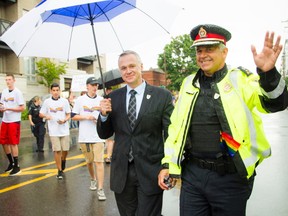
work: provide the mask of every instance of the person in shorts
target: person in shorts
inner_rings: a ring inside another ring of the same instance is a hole
[[[114,133],[112,136],[107,139],[106,140],[105,142],[107,150],[106,151],[106,155],[105,162],[106,164],[110,164],[111,163],[112,155],[114,144],[114,135],[115,137]]]
[[[66,166],[66,159],[70,146],[70,138],[69,123],[70,115],[71,111],[69,103],[67,99],[60,97],[60,86],[56,83],[51,84],[50,92],[52,97],[45,100],[40,110],[40,117],[46,119],[48,124],[48,131],[51,143],[52,143],[52,149],[54,153],[54,157],[57,169],[58,169],[58,175],[55,177],[60,180],[63,179],[63,172]]]
[[[0,111],[0,135],[1,133],[1,127],[3,115],[3,112]],[[1,98],[2,93],[0,91],[0,100]]]
[[[15,87],[15,78],[13,74],[7,74],[5,78],[6,83],[7,87],[2,91],[0,103],[0,110],[3,114],[3,117],[1,125],[0,143],[2,144],[5,153],[9,161],[8,168],[4,171],[11,176],[17,175],[21,172],[20,167],[18,161],[18,154],[19,152],[18,147],[20,140],[20,132],[21,112],[23,112],[25,108],[25,102],[22,93],[19,89]]]
[[[103,97],[97,96],[96,91],[97,93],[99,83],[97,79],[93,77],[89,77],[86,82],[87,89],[87,93],[77,98],[75,102],[73,107],[71,116],[72,120],[79,121],[79,134],[78,141],[80,144],[81,150],[85,157],[87,165],[91,180],[90,185],[90,190],[97,190],[97,179],[98,181],[98,200],[106,200],[106,198],[103,187],[104,183],[104,140],[100,139],[97,132],[96,128],[96,124],[99,113],[99,105]],[[95,162],[96,170],[94,164]]]

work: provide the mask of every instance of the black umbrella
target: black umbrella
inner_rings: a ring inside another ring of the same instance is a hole
[[[113,69],[108,71],[104,73],[103,74],[103,79],[105,88],[120,84],[124,82],[123,80],[120,72],[119,69]],[[99,82],[100,84],[99,89],[102,89],[103,87],[102,83],[102,79],[100,78],[99,77]]]

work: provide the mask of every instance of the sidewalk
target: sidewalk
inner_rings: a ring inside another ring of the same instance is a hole
[[[20,139],[26,138],[29,137],[29,138],[34,137],[31,131],[29,120],[22,120],[21,123],[21,132]]]

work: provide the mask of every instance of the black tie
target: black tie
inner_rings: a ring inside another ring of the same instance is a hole
[[[130,97],[128,108],[128,116],[131,129],[133,130],[135,125],[136,119],[136,98],[135,96],[137,92],[133,89],[129,92],[131,96]],[[130,146],[129,154],[128,158],[129,162],[132,162],[134,158],[133,155],[132,146]]]
[[[130,89],[130,96],[131,94],[128,107],[128,116],[131,129],[133,130],[135,125],[136,119],[136,98],[135,96],[137,92],[136,91],[132,89],[131,91]]]

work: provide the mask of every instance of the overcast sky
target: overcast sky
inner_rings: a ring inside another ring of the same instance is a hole
[[[243,0],[239,1],[223,0],[209,0],[203,1],[181,0],[177,0],[185,9],[177,18],[174,22],[173,26],[170,31],[172,37],[184,34],[189,33],[192,28],[198,24],[209,23],[220,25],[228,30],[232,33],[232,38],[227,44],[229,51],[228,56],[226,60],[227,64],[234,66],[243,66],[253,71],[255,68],[252,55],[250,48],[253,43],[259,53],[262,48],[266,30],[273,31],[278,35],[282,35],[282,45],[288,37],[288,27],[288,22],[284,23],[288,18],[288,0]],[[170,37],[159,38],[136,47],[131,48],[139,53],[143,61],[144,69],[154,68],[157,67],[157,62],[158,54],[162,52],[165,45],[170,42]],[[117,57],[119,53],[107,54],[107,70],[117,67]],[[278,70],[280,67],[280,56],[277,63]]]

